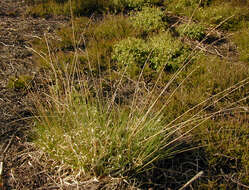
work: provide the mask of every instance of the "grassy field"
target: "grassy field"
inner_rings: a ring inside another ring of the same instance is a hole
[[[58,176],[62,181],[66,178],[77,184],[84,184],[94,179],[105,183],[98,189],[167,189],[177,189],[186,186],[196,189],[241,189],[249,187],[249,140],[248,116],[249,106],[249,2],[241,0],[180,0],[176,1],[150,0],[71,0],[28,0],[30,7],[27,11],[28,15],[43,17],[57,17],[62,15],[70,18],[68,25],[57,30],[53,36],[44,35],[44,39],[33,40],[32,49],[36,54],[34,61],[39,64],[45,86],[43,93],[32,93],[37,112],[32,138],[37,147],[48,155],[49,159],[56,161],[56,166],[51,164],[51,167],[63,168]],[[30,88],[30,77],[24,76],[17,79],[10,79],[9,88]]]

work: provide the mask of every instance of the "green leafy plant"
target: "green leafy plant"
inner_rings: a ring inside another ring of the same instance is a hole
[[[151,38],[150,39],[148,43],[149,47],[151,48],[152,54],[150,60],[151,64],[154,69],[160,69],[161,67],[165,67],[165,70],[170,71],[174,71],[178,69],[181,65],[187,61],[188,61],[188,55],[190,52],[190,48],[185,45],[180,41],[177,39],[173,38],[169,32],[165,32],[165,33],[160,34]]]
[[[134,65],[132,66],[138,65],[141,67],[145,64],[146,60],[147,60],[150,53],[150,49],[144,40],[136,38],[127,38],[114,45],[114,49],[112,59],[118,63],[121,67],[129,65]]]
[[[177,30],[180,34],[182,36],[186,36],[191,39],[200,41],[204,38],[206,34],[205,27],[203,25],[194,23],[190,23],[192,24],[183,24],[179,26]]]
[[[142,68],[146,62],[148,66],[154,70],[160,70],[163,66],[168,71],[173,71],[177,69],[186,60],[189,49],[185,46],[179,41],[173,38],[170,34],[166,32],[159,35],[153,37],[146,42],[143,39],[129,38],[121,41],[114,46],[113,57],[112,55],[113,60],[117,62],[121,67],[128,66],[128,70],[135,70],[136,66]]]
[[[163,11],[159,8],[153,7],[143,7],[142,10],[137,12],[133,13],[130,19],[134,27],[139,29],[143,32],[141,33],[147,33],[155,31],[164,31],[166,28],[167,24],[164,20],[165,15]]]

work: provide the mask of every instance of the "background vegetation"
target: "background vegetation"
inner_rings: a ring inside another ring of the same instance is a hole
[[[86,178],[109,176],[135,180],[135,186],[145,188],[180,188],[200,171],[205,171],[203,176],[190,185],[195,189],[242,189],[249,185],[248,117],[249,34],[249,5],[247,1],[239,0],[200,0],[156,1],[140,0],[133,1],[125,0],[71,0],[47,0],[41,1],[29,0],[31,6],[26,13],[35,16],[73,16],[67,26],[56,31],[55,38],[47,36],[42,40],[34,40],[32,45],[37,54],[35,61],[39,63],[41,71],[45,71],[49,85],[44,96],[39,95],[35,98],[38,114],[33,138],[37,145],[53,159],[73,169],[72,175],[88,176]],[[10,88],[26,87],[24,77],[18,80],[10,79]],[[168,171],[168,167],[177,172],[173,174]],[[174,161],[182,170],[173,166]],[[163,180],[166,184],[158,185]],[[191,166],[183,164],[189,162]]]

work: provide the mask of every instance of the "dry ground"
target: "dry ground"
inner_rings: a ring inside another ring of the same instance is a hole
[[[39,154],[28,141],[27,132],[32,124],[32,123],[28,118],[32,116],[30,103],[28,98],[29,94],[27,90],[19,90],[8,88],[8,81],[10,77],[16,77],[23,75],[36,76],[37,68],[32,60],[32,52],[27,49],[32,39],[42,37],[46,33],[50,33],[54,31],[54,29],[65,22],[65,19],[61,18],[50,20],[39,18],[33,18],[25,16],[26,7],[25,2],[18,0],[1,0],[0,3],[0,156],[0,160],[3,164],[2,180],[3,182],[3,189],[36,189],[38,188],[47,189],[45,184],[52,183],[50,178],[43,173],[43,166],[40,166],[38,161],[32,159],[34,155],[39,156]]]

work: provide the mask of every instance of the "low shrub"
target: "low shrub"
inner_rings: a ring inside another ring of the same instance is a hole
[[[106,70],[107,68],[111,66],[110,63],[111,58],[111,54],[113,50],[113,46],[120,41],[129,37],[137,36],[137,29],[132,26],[127,17],[120,15],[112,16],[114,15],[106,15],[103,20],[91,25],[87,30],[85,37],[86,43],[86,47],[85,51],[88,56],[88,58],[91,62],[92,67],[96,69],[100,67],[102,71]]]
[[[116,41],[121,40],[130,36],[135,36],[137,35],[136,28],[132,26],[132,25],[127,17],[121,14],[117,15],[106,15],[101,21],[91,25],[89,29],[88,28],[88,33],[91,33],[95,40],[100,40],[102,39]],[[88,36],[85,37],[89,37],[89,34]]]
[[[30,3],[33,4],[33,7],[28,9],[27,13],[32,15],[35,16],[42,16],[61,15],[70,16],[71,14],[71,8],[72,10],[74,15],[80,16],[81,15],[90,15],[94,12],[98,12],[99,13],[107,11],[108,7],[112,7],[112,2],[104,0],[72,0],[70,4],[70,0],[58,0],[60,1],[54,0],[47,0],[45,1],[34,1]]]
[[[117,63],[118,67],[118,68],[123,69],[127,67],[128,69],[128,73],[133,76],[136,76],[147,61],[147,59],[149,59],[151,49],[148,46],[144,40],[136,38],[128,38],[121,41],[114,45],[113,50],[112,58],[115,63]]]
[[[142,68],[146,63],[152,70],[159,70],[163,68],[167,71],[175,71],[182,64],[185,62],[190,49],[185,46],[179,41],[173,38],[170,34],[166,32],[150,38],[147,42],[141,39],[131,38],[126,39],[119,42],[118,44],[114,45],[114,49],[112,58],[120,67],[124,68],[124,66],[128,66],[128,70],[138,70],[134,68]]]
[[[191,51],[189,47],[181,42],[179,39],[173,38],[169,32],[167,32],[151,37],[147,44],[150,46],[152,53],[150,61],[153,69],[161,69],[163,66],[165,69],[165,71],[176,71],[182,64],[187,62],[191,57],[189,57],[189,55]]]
[[[190,23],[192,24],[184,24],[180,25],[177,29],[178,33],[182,36],[185,36],[193,40],[197,40],[200,41],[204,38],[206,34],[205,27],[203,25],[194,23]]]
[[[221,117],[217,117],[215,121],[211,121],[200,127],[199,132],[198,138],[202,140],[202,145],[206,146],[206,154],[208,162],[210,173],[208,174],[209,182],[200,184],[200,187],[205,187],[214,188],[218,187],[222,188],[230,189],[237,186],[234,184],[230,184],[221,179],[226,176],[230,180],[239,181],[243,184],[249,184],[249,164],[247,159],[249,155],[248,147],[249,145],[248,140],[249,132],[248,127],[246,123],[248,122],[247,113],[239,113],[232,116]],[[223,172],[223,176],[219,174]]]
[[[158,31],[165,31],[167,24],[165,21],[165,14],[160,8],[152,7],[144,7],[140,10],[142,11],[138,11],[132,14],[131,15],[130,19],[132,24],[135,28],[137,28],[143,33],[148,34],[149,32]]]
[[[198,0],[180,0],[176,1],[172,0],[165,0],[163,4],[164,4],[165,7],[167,7],[167,10],[177,14],[183,14],[187,16],[191,16],[191,15],[195,9],[199,7],[200,3],[199,5],[200,1]],[[203,2],[205,5],[205,2],[209,0],[205,0]]]

